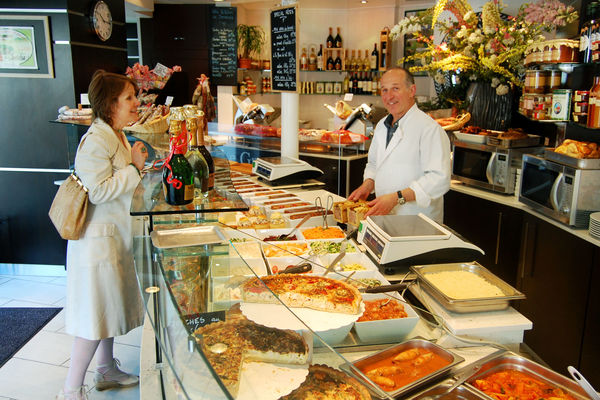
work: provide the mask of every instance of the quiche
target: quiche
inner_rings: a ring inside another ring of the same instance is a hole
[[[304,364],[308,362],[309,347],[301,335],[291,330],[282,330],[257,324],[249,320],[241,318],[236,318],[229,321],[213,323],[199,328],[193,334],[210,364],[234,398],[238,392],[242,365],[244,361],[255,361],[271,363],[294,364]]]
[[[361,295],[356,287],[345,282],[326,277],[292,274],[279,274],[257,278],[252,278],[241,285],[242,298],[244,302],[261,303],[273,303],[277,304],[281,301],[289,307],[303,307],[321,311],[333,312],[347,314],[356,314],[360,311]],[[273,294],[277,296],[278,300]]]
[[[324,365],[317,364],[309,366],[309,373],[304,382],[296,389],[289,394],[280,398],[279,400],[370,400],[371,397],[367,389],[355,379],[340,371]]]

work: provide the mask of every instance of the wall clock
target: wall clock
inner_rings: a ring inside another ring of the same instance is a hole
[[[100,0],[95,3],[90,16],[93,29],[96,34],[102,41],[106,41],[111,37],[113,24],[111,11],[108,5],[104,1]]]

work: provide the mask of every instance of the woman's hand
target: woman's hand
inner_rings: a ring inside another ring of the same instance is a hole
[[[131,149],[132,163],[137,167],[140,172],[144,167],[145,162],[148,156],[147,150],[145,146],[142,142],[136,141]]]
[[[371,179],[366,179],[360,186],[349,195],[348,200],[353,201],[361,200],[365,200],[368,196],[374,189],[374,181]]]

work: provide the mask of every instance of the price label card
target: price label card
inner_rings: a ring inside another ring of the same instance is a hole
[[[153,70],[153,72],[157,75],[161,77],[165,77],[168,73],[168,67],[165,66],[159,63],[157,63]]]
[[[199,328],[206,325],[217,322],[226,320],[226,311],[215,311],[217,312],[200,313],[187,315],[184,317],[186,324],[190,329],[191,332],[193,332]]]
[[[174,98],[173,96],[167,96],[165,100],[165,105],[170,106],[171,106],[172,103]]]
[[[80,95],[80,103],[83,105],[90,105],[89,98],[87,93],[83,93],[81,94]]]
[[[346,93],[343,100],[347,102],[352,101],[353,97],[353,94],[351,93]]]

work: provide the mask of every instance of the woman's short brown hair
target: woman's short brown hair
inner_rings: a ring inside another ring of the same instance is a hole
[[[97,70],[93,75],[88,90],[88,96],[93,112],[93,118],[100,118],[112,127],[112,119],[114,108],[118,100],[118,98],[125,89],[128,83],[132,85],[136,93],[138,89],[135,81],[124,75],[107,72],[103,70]]]

